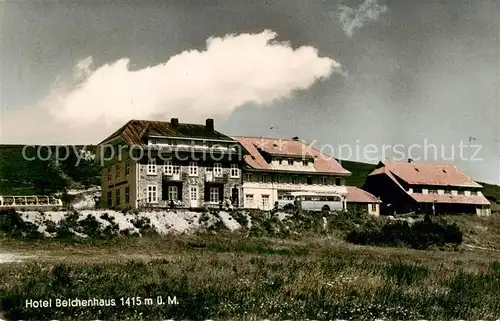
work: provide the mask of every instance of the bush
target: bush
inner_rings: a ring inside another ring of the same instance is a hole
[[[365,214],[357,212],[345,212],[343,213],[337,213],[329,217],[328,218],[328,229],[335,230],[342,232],[350,232],[357,229],[376,229],[382,227],[382,220],[379,218]]]
[[[157,233],[153,226],[152,225],[150,219],[146,217],[138,217],[134,219],[130,222],[134,225],[134,227],[138,229],[140,234],[143,235],[156,235]]]
[[[42,237],[44,235],[38,231],[38,227],[34,224],[30,222],[24,221],[20,214],[11,208],[7,210],[0,210],[0,231],[8,236],[16,238],[31,239],[37,239]]]
[[[432,222],[429,217],[426,220],[417,222],[411,226],[405,221],[389,222],[380,229],[375,226],[366,226],[347,233],[346,240],[351,243],[369,245],[404,246],[416,249],[424,250],[432,246],[443,246],[447,244],[461,244],[463,237],[462,233],[458,226],[454,223],[440,223]]]
[[[247,228],[249,224],[249,220],[247,215],[239,211],[235,211],[232,213],[232,217],[245,229]]]

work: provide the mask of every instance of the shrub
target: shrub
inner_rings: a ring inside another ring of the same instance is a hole
[[[37,239],[42,237],[42,233],[38,232],[38,227],[34,224],[30,222],[24,221],[20,214],[13,209],[6,210],[0,210],[0,231],[7,235],[11,237],[29,239]]]
[[[232,216],[244,229],[248,227],[249,221],[248,216],[240,211],[234,211],[232,214]]]
[[[157,232],[152,225],[150,219],[146,217],[138,217],[134,219],[130,222],[134,225],[134,227],[138,229],[140,234],[143,235],[155,235],[158,233]]]
[[[426,220],[417,222],[411,226],[405,221],[389,222],[381,228],[374,226],[365,226],[352,231],[347,234],[346,240],[351,243],[369,245],[404,246],[410,247],[416,249],[426,249],[432,246],[443,246],[447,244],[461,244],[463,236],[458,226],[454,223],[450,224],[446,223],[436,223],[427,218]]]

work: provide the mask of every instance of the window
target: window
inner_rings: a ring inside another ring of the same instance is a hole
[[[269,205],[270,195],[262,195],[262,206],[263,208],[267,208]]]
[[[294,160],[292,159],[288,159],[288,165],[292,166],[294,164]]]
[[[250,173],[246,173],[245,175],[245,179],[243,180],[248,181],[250,181],[248,182],[252,181],[252,174]]]
[[[107,173],[107,177],[108,183],[111,183],[112,177],[111,168],[108,168],[107,171],[108,171]]]
[[[168,200],[178,200],[178,187],[176,186],[168,186]]]
[[[176,165],[173,165],[172,161],[165,161],[164,169],[164,173],[167,175],[176,175],[180,173],[180,166]]]
[[[458,193],[458,195],[464,195],[464,191],[463,190],[459,190]]]
[[[165,161],[164,164],[164,174],[168,175],[172,175],[173,173],[173,165],[171,161]]]
[[[339,185],[337,186],[341,185],[341,179],[339,178],[335,178],[335,185]]]
[[[116,196],[116,206],[119,206],[121,203],[121,189],[118,189],[114,192],[116,193],[115,198]]]
[[[121,177],[121,164],[117,164],[115,168],[117,169],[115,169],[116,171],[116,180],[118,181]]]
[[[327,185],[328,183],[328,177],[324,176],[321,177],[321,182],[323,185]]]
[[[107,193],[107,204],[108,208],[112,207],[112,193],[113,192],[109,191]]]
[[[197,162],[190,162],[189,165],[189,175],[192,176],[197,176],[198,174],[198,166]]]
[[[129,187],[125,187],[125,204],[128,204],[130,201],[130,189]]]
[[[268,175],[262,174],[260,176],[260,182],[262,183],[266,183],[268,180]]]
[[[223,172],[222,165],[221,163],[214,163],[213,171],[214,175],[214,177],[222,177]]]
[[[451,190],[444,190],[444,194],[449,195],[451,195]]]
[[[218,203],[219,201],[219,188],[217,187],[210,187],[210,202],[214,203]]]
[[[148,185],[147,188],[147,199],[148,203],[157,203],[158,201],[157,186],[155,185]]]
[[[238,165],[239,164],[231,164],[231,166],[230,173],[231,177],[239,177],[240,175],[240,171]]]
[[[190,200],[193,201],[197,201],[198,199],[198,188],[196,187],[191,187],[190,190]]]
[[[307,179],[307,183],[308,185],[312,185],[313,184],[313,180],[311,176],[308,176]]]
[[[245,197],[245,206],[250,207],[248,206],[253,206],[254,200],[254,195],[252,194],[246,194]]]
[[[305,166],[309,166],[309,161],[307,160],[302,160],[302,165]]]
[[[471,191],[471,195],[475,196],[478,195],[477,191]]]
[[[376,212],[377,208],[376,204],[371,204],[371,210],[372,212]]]
[[[422,188],[418,187],[415,187],[414,189],[414,193],[422,193]]]
[[[127,177],[130,173],[130,163],[131,162],[127,161],[125,163],[125,174]]]
[[[429,189],[429,194],[438,194],[438,191],[435,189]]]
[[[156,159],[149,159],[148,161],[147,170],[147,174],[153,175],[157,174],[156,161]]]
[[[277,175],[276,178],[276,182],[279,183],[283,183],[283,179],[281,175]]]
[[[283,164],[283,160],[282,159],[278,159],[278,164],[281,165]]]
[[[293,177],[292,175],[292,184],[298,184],[298,176],[294,175]]]

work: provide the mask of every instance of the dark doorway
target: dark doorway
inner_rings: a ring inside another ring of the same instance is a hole
[[[232,202],[232,205],[238,207],[239,205],[239,189],[237,187],[233,187],[235,188],[232,188],[231,198]]]

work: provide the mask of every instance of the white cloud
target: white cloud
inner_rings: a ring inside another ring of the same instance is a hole
[[[363,4],[354,9],[345,5],[339,5],[339,9],[338,16],[342,25],[343,30],[348,37],[352,37],[355,31],[364,27],[365,24],[370,21],[377,21],[381,15],[389,10],[385,4],[381,4],[377,3],[377,0],[365,0]]]
[[[188,50],[171,57],[164,63],[138,70],[129,70],[129,59],[123,59],[92,69],[93,61],[92,57],[85,58],[76,64],[72,80],[55,82],[51,94],[37,104],[38,111],[51,116],[51,121],[62,127],[56,132],[67,131],[64,127],[72,127],[71,133],[83,133],[98,140],[130,119],[166,119],[177,117],[182,121],[202,121],[205,117],[226,118],[237,108],[249,102],[270,106],[274,100],[289,97],[297,90],[305,90],[317,81],[328,77],[335,71],[341,72],[341,67],[339,63],[327,57],[319,57],[316,48],[306,46],[293,49],[289,43],[276,41],[277,34],[269,30],[254,34],[227,35],[221,38],[211,38],[207,40],[207,47],[204,51]]]

